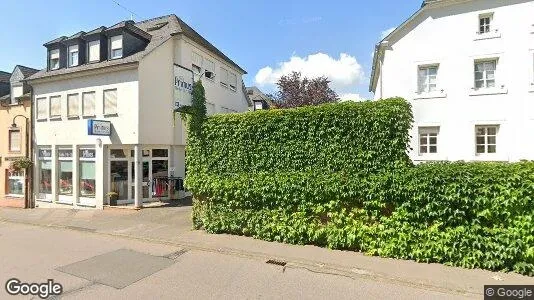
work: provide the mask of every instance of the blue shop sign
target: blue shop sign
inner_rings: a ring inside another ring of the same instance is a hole
[[[106,136],[110,136],[111,134],[111,123],[110,121],[106,121],[89,119],[88,122],[88,135]]]

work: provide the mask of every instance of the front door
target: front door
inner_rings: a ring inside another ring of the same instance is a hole
[[[151,176],[149,176],[150,172],[150,161],[147,159],[143,159],[141,168],[142,178],[142,197],[143,201],[149,201],[152,197],[151,186],[150,181],[151,183]],[[131,166],[132,174],[131,179],[132,199],[135,198],[135,183],[136,179],[135,168],[135,162],[131,161]]]

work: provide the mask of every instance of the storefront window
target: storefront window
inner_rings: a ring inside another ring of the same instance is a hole
[[[24,171],[18,171],[9,172],[8,170],[8,189],[7,194],[11,196],[24,196],[25,185],[24,182],[25,182]]]
[[[51,194],[52,186],[52,170],[51,153],[52,155],[51,149],[39,149],[38,154],[39,163],[38,161],[39,172],[38,174],[39,176],[39,193],[44,194]]]
[[[73,170],[72,165],[73,167],[72,158],[72,150],[68,149],[58,149],[59,169],[59,194],[62,195],[72,196]]]
[[[79,166],[79,185],[80,183],[79,192],[81,197],[95,198],[95,188],[96,184],[95,169],[96,165],[95,163],[96,153],[94,149],[81,149],[79,152],[80,165]]]
[[[110,176],[111,184],[110,191],[114,192],[118,194],[118,200],[124,200],[128,199],[128,184],[129,186],[128,177],[128,161],[124,160],[125,161],[110,161]]]

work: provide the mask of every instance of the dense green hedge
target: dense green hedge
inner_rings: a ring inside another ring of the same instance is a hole
[[[390,99],[376,102],[330,104],[293,109],[260,111],[251,113],[218,115],[208,118],[203,125],[204,139],[192,139],[188,140],[187,159],[188,171],[222,175],[240,173],[296,171],[335,172],[340,171],[375,171],[379,169],[390,168],[397,163],[406,163],[408,159],[405,149],[409,139],[408,130],[411,126],[412,116],[410,105],[402,99]]]
[[[217,166],[213,170],[196,165],[198,172],[189,172],[186,184],[195,196],[193,219],[196,228],[203,228],[212,233],[228,233],[245,235],[267,240],[299,244],[310,244],[365,252],[369,254],[428,262],[436,262],[465,267],[495,270],[511,270],[534,276],[534,163],[434,163],[415,166],[403,163],[404,157],[384,159],[384,165],[366,169],[353,165],[341,166],[333,171],[308,166],[299,171],[297,165],[290,168],[286,166],[258,171],[261,163],[234,165],[240,172],[230,173],[231,168],[219,165],[212,159],[193,157],[188,151],[188,169],[193,163],[212,161],[209,165]],[[212,122],[219,123],[223,117],[208,120],[207,136],[224,125],[213,126]],[[378,103],[402,107],[398,100]],[[228,121],[249,117],[237,116],[223,116]],[[359,104],[351,104],[343,109],[359,109]],[[402,137],[406,135],[385,132],[381,134]],[[353,163],[371,164],[363,160],[358,161],[346,158]],[[373,104],[364,103],[365,109],[374,110]],[[317,148],[332,144],[317,142]],[[203,153],[198,148],[194,155]],[[237,122],[233,125],[239,128],[241,123]],[[207,156],[217,151],[209,150]],[[229,152],[229,156],[241,154]],[[356,136],[347,131],[346,135]],[[246,172],[247,168],[256,172]],[[272,111],[261,115],[270,115]],[[253,113],[244,115],[260,115]]]

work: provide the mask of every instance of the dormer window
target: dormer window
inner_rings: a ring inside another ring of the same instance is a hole
[[[68,46],[68,66],[71,67],[77,66],[79,63],[79,47],[78,45]]]
[[[60,63],[59,49],[54,49],[49,51],[49,64],[50,70],[54,70],[59,69]]]
[[[122,35],[118,35],[110,38],[110,58],[113,59],[122,58],[123,54],[123,37]]]
[[[96,62],[100,61],[100,40],[95,40],[97,41],[92,41],[88,43],[88,62]]]

